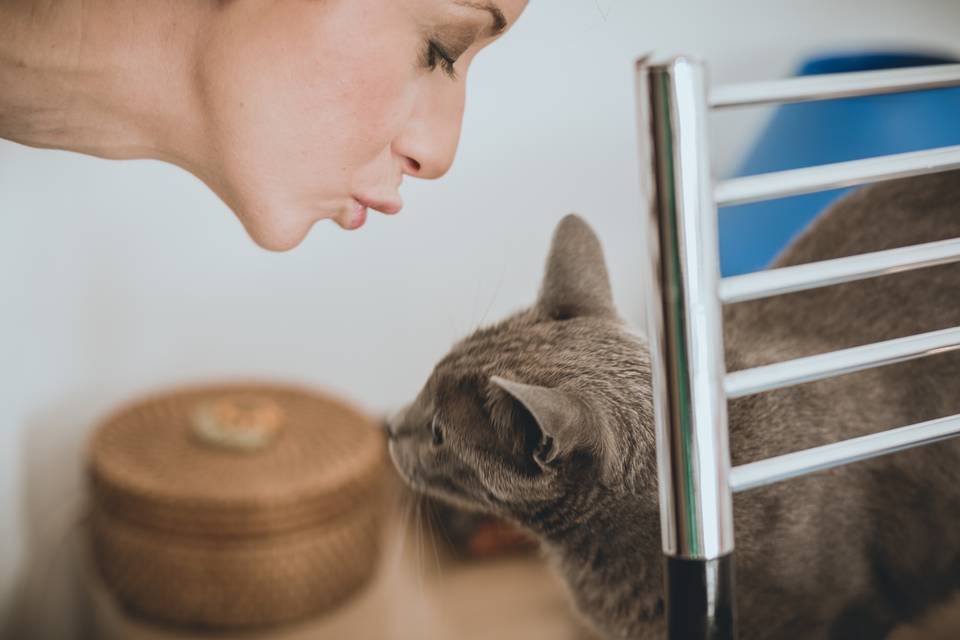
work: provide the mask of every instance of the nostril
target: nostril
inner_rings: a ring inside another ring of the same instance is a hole
[[[414,159],[409,157],[406,158],[407,169],[406,173],[413,175],[419,174],[422,168],[421,163]]]

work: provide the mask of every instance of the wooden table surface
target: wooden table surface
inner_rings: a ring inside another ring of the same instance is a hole
[[[130,618],[94,578],[88,581],[95,622],[94,637],[104,640],[490,640],[590,640],[594,638],[574,616],[565,589],[536,552],[483,561],[456,560],[431,538],[409,509],[396,509],[386,529],[383,556],[378,574],[355,598],[337,610],[307,622],[254,632],[213,634],[167,629]],[[960,637],[960,597],[949,607],[914,629],[901,629],[891,635],[890,640],[953,640]]]

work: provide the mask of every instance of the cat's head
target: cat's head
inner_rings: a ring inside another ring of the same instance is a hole
[[[525,515],[576,495],[582,497],[596,491],[637,491],[642,483],[654,492],[653,431],[647,353],[640,339],[627,329],[616,313],[600,243],[586,222],[571,214],[561,221],[555,232],[539,296],[534,305],[461,341],[438,363],[416,400],[389,421],[390,453],[402,476],[416,489],[457,504],[523,521]]]

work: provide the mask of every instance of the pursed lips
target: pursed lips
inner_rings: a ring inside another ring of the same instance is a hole
[[[395,197],[387,199],[379,199],[371,197],[359,196],[354,196],[354,198],[359,205],[365,208],[372,209],[388,215],[396,214],[402,209],[403,203],[398,193]]]

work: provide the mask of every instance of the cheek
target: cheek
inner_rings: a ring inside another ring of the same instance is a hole
[[[429,444],[408,436],[388,442],[388,451],[393,463],[402,476],[408,483],[421,490],[441,476],[445,476],[449,466],[442,458],[437,455],[438,451]]]
[[[340,58],[341,75],[336,79],[326,82],[319,80],[313,84],[311,94],[302,97],[316,105],[315,112],[327,114],[317,124],[316,138],[327,142],[339,155],[343,167],[353,172],[362,169],[386,151],[401,132],[404,123],[410,118],[416,98],[418,75],[412,62],[387,53],[374,54],[372,50],[354,52]]]
[[[260,4],[239,3],[234,15],[228,9],[210,41],[200,74],[208,119],[214,175],[209,180],[253,234],[288,236],[305,233],[315,219],[335,216],[349,206],[360,176],[395,173],[390,147],[413,108],[417,88],[416,41],[397,26],[357,25],[356,8],[349,2],[332,4],[343,9],[323,10],[323,3],[282,2]],[[375,43],[358,41],[356,33],[384,33]]]

